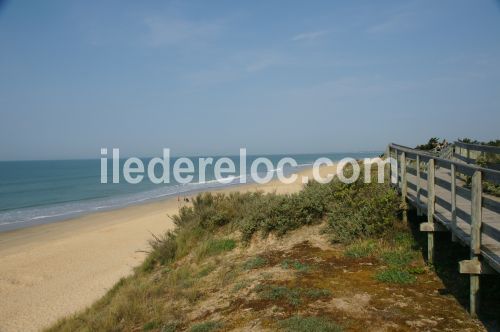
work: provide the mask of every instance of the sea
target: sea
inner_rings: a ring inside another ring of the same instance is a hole
[[[212,167],[207,167],[204,181],[199,180],[197,167],[200,156],[190,157],[195,167],[193,180],[187,184],[177,183],[171,171],[177,157],[170,157],[170,183],[155,184],[151,182],[146,174],[140,183],[132,184],[125,181],[122,174],[119,183],[112,183],[112,159],[107,161],[108,183],[101,183],[101,159],[81,160],[6,161],[0,162],[0,232],[65,220],[90,213],[121,208],[126,206],[178,196],[190,195],[215,188],[227,187],[240,184],[240,156],[226,156],[234,162],[236,170],[230,182],[221,183],[217,181]],[[311,166],[319,158],[328,158],[334,162],[347,157],[358,159],[379,156],[381,152],[330,153],[246,156],[247,169],[246,173],[247,183],[251,183],[251,164],[257,157],[267,157],[272,163],[274,168],[268,169],[261,164],[256,171],[261,178],[270,173],[276,178],[278,161],[285,157],[293,158],[297,163],[296,167],[284,167],[283,172],[286,176]],[[146,170],[151,158],[141,158]],[[124,159],[120,159],[120,170],[123,170]],[[158,177],[162,174],[158,166],[155,170]],[[220,156],[213,156],[215,162]]]

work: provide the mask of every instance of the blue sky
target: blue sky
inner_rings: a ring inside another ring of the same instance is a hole
[[[348,151],[383,150],[389,141],[410,145],[425,142],[429,137],[498,139],[500,129],[500,4],[494,1],[146,1],[18,1],[0,1],[0,159],[100,158],[100,147],[119,147],[124,155],[159,156],[163,147],[171,148],[173,154],[237,154],[239,147],[247,147],[249,153],[341,152]]]

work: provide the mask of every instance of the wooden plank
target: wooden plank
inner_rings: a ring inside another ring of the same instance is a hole
[[[491,211],[496,213],[500,213],[500,202],[497,201],[493,199],[486,197],[483,194],[482,203],[483,207]]]
[[[445,169],[450,169],[452,164],[454,163],[450,160],[444,159],[439,159],[435,160],[437,166],[447,168]]]
[[[478,260],[463,260],[459,262],[459,272],[463,274],[494,274],[496,270],[494,270],[486,264],[483,263]]]
[[[492,183],[497,185],[500,184],[500,171],[496,170],[492,170],[488,169],[489,170],[483,171],[483,178],[484,180]]]
[[[465,163],[470,164],[475,164],[475,159],[472,159],[465,156],[459,154],[455,154],[454,157],[459,160]]]
[[[423,222],[425,223],[421,223],[419,226],[420,231],[425,232],[441,232],[448,231],[448,230],[444,225],[437,223],[433,223]]]

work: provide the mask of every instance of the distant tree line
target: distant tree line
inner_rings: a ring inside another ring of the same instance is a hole
[[[437,137],[431,137],[428,141],[427,143],[418,145],[417,144],[416,149],[423,150],[427,151],[436,149],[437,147],[446,145],[448,144],[446,140],[445,139],[441,140]],[[467,138],[458,138],[458,141],[461,142],[469,144],[473,144],[491,146],[500,147],[500,139],[492,140],[486,142],[484,141],[479,141],[475,139]]]
[[[500,139],[493,140],[487,141],[489,142],[479,141],[474,139],[468,138],[459,138],[458,141],[469,144],[474,144],[491,146],[500,147]]]

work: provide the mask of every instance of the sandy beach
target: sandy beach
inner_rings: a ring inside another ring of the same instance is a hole
[[[151,233],[160,234],[175,227],[168,216],[178,213],[179,203],[176,197],[165,200],[127,207],[122,209],[91,214],[65,221],[6,232],[0,234],[0,331],[34,331],[42,329],[64,316],[85,308],[101,297],[122,277],[131,273],[134,267],[140,264],[145,256],[144,250],[148,250],[148,240],[152,238]],[[289,193],[300,190],[302,184],[300,178],[294,183],[286,185],[276,180],[264,185],[252,184],[234,186],[213,191],[224,192],[261,190],[265,192]],[[311,177],[311,169],[302,171],[299,175]],[[321,173],[332,172],[332,168],[322,168]]]

